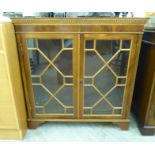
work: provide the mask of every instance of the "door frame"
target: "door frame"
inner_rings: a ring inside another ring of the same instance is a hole
[[[79,97],[80,101],[80,118],[83,119],[112,119],[116,118],[121,119],[126,119],[129,114],[130,110],[131,102],[133,91],[135,77],[134,74],[136,73],[137,65],[137,61],[134,60],[136,55],[136,59],[138,59],[137,43],[138,39],[137,35],[135,34],[118,34],[120,35],[113,33],[115,34],[97,34],[93,33],[95,34],[82,34],[80,40],[81,49],[80,52],[80,81],[82,81],[82,84],[80,84],[80,92]],[[85,65],[84,61],[85,57],[85,50],[84,52],[85,46],[85,41],[88,40],[92,40],[94,39],[113,40],[117,39],[118,40],[130,40],[132,41],[130,49],[131,49],[129,54],[127,71],[126,74],[126,85],[124,89],[123,99],[122,106],[122,111],[120,115],[114,114],[95,115],[85,115],[83,114],[84,106],[84,71]]]
[[[51,34],[41,34],[31,33],[29,34],[17,34],[17,38],[19,53],[19,57],[20,61],[24,87],[26,103],[28,114],[28,118],[31,119],[33,118],[40,119],[38,118],[43,119],[47,118],[50,119],[74,119],[78,117],[79,109],[79,101],[78,97],[79,87],[79,62],[79,52],[78,47],[79,49],[78,36],[75,34],[59,34],[55,33]],[[35,102],[32,84],[31,73],[29,58],[27,47],[26,39],[73,39],[72,63],[73,71],[73,104],[74,110],[73,114],[37,114],[35,110]]]

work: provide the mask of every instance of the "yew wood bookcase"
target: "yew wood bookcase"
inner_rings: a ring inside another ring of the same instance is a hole
[[[129,125],[129,116],[131,103],[138,60],[144,24],[148,20],[144,18],[62,18],[18,18],[12,20],[15,29],[18,47],[26,100],[27,106],[28,122],[29,128],[35,128],[38,124],[49,121],[80,122],[112,122],[118,124],[121,129],[127,130]]]

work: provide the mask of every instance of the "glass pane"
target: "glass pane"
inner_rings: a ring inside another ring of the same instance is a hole
[[[43,85],[47,87],[48,89],[49,90],[53,93],[61,87],[63,83],[63,77],[55,68],[50,66],[49,68],[48,66],[48,68],[42,76],[42,81]]]
[[[67,108],[66,110],[67,112],[66,113],[70,114],[74,113],[73,108]]]
[[[63,50],[62,48],[64,43],[65,48],[69,48],[73,46],[73,40],[69,39],[62,40],[60,39],[44,39],[34,40],[36,39],[30,40],[31,39],[27,40],[29,46],[32,48],[28,50],[29,54],[30,66],[31,70],[32,82],[34,92],[35,104],[36,113],[41,114],[47,114],[45,113],[52,114],[73,114],[74,111],[73,106],[73,79],[72,58],[72,50]],[[32,44],[32,40],[34,43],[38,43],[38,49],[35,48],[35,46],[31,46]],[[70,83],[70,86],[65,85]],[[69,76],[70,77],[65,77],[65,76]]]
[[[32,83],[40,83],[40,78],[36,77],[32,77]]]
[[[129,40],[123,40],[122,43],[122,48],[125,49],[130,49],[131,43],[131,41]]]
[[[106,101],[103,100],[97,104],[93,109],[92,113],[95,114],[112,114],[112,109]]]
[[[94,51],[86,51],[85,54],[85,75],[88,76],[93,76],[104,64],[104,63]]]
[[[91,109],[84,109],[84,114],[91,114]]]
[[[93,49],[94,47],[94,41],[92,40],[87,40],[86,43],[86,49]]]
[[[108,94],[107,99],[112,103],[114,107],[121,107],[122,105],[124,91],[124,87],[123,86],[119,86],[115,88],[112,92]]]
[[[106,92],[108,92],[111,88],[115,86],[116,80],[116,78],[112,72],[106,67],[107,68],[105,68],[95,77],[94,84],[96,88],[100,91],[101,91],[102,94],[106,94]]]
[[[66,75],[70,76],[68,75],[73,75],[72,66],[72,51],[70,50],[64,50],[54,62],[54,64],[64,76],[68,76]]]
[[[96,40],[96,49],[98,52],[102,57],[104,59],[107,61],[114,55],[112,54],[115,54],[119,49],[120,45],[120,41],[118,40]]]
[[[64,103],[64,105],[68,106],[72,106],[73,100],[73,87],[71,86],[66,86],[62,88],[56,96],[58,98],[59,98],[60,101]]]
[[[125,84],[126,82],[126,78],[118,78],[118,80],[117,84]]]
[[[36,108],[36,113],[42,114],[43,112],[43,108]]]
[[[85,107],[89,107],[93,106],[93,104],[97,102],[101,97],[101,96],[93,87],[89,86],[87,86],[86,88],[85,86],[84,93],[84,103]]]
[[[49,63],[44,57],[44,55],[43,57],[41,53],[40,55],[40,52],[36,50],[30,50],[29,53],[30,64],[31,72],[32,75],[40,75]]]
[[[49,39],[39,39],[38,42],[38,48],[51,60],[59,53],[62,48],[62,40],[60,39],[51,39],[53,40]]]
[[[57,114],[57,113],[60,114],[64,113],[64,108],[63,107],[57,100],[53,99],[46,105],[45,110],[46,113]]]
[[[85,78],[84,81],[85,84],[92,84],[92,78]]]
[[[115,109],[115,114],[121,114],[121,111],[123,110],[119,109]]]
[[[127,51],[121,51],[121,52],[116,55],[118,56],[114,56],[116,57],[109,63],[109,65],[117,75],[118,76],[126,76],[127,69],[129,56],[129,52]]]
[[[64,48],[72,48],[73,44],[71,39],[65,39],[64,42]]]
[[[34,39],[28,39],[27,42],[27,47],[30,48],[36,48],[37,47],[36,44],[36,40]]]
[[[73,78],[69,77],[65,77],[65,83],[68,84],[72,84],[73,82]]]
[[[38,106],[41,106],[45,104],[50,98],[50,95],[42,86],[36,85],[33,86],[34,95],[36,103],[34,103]]]

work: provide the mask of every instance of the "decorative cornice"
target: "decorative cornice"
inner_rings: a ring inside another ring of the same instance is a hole
[[[143,25],[147,22],[149,18],[88,18],[82,17],[84,18],[13,18],[11,19],[14,25]]]

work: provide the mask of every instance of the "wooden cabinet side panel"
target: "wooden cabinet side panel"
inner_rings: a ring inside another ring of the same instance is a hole
[[[155,125],[155,72],[154,74],[153,78],[154,77],[151,91],[149,103],[150,103],[150,109],[148,110],[149,112],[148,121],[148,125]]]
[[[3,129],[7,129],[16,128],[17,125],[16,122],[15,114],[13,108],[13,102],[11,94],[9,82],[8,77],[8,71],[6,65],[6,59],[4,45],[3,32],[3,28],[2,30],[3,25],[1,23],[0,26],[0,59],[0,130]]]
[[[15,114],[13,110],[13,107],[11,95],[9,83],[7,78],[0,78],[0,129],[16,128],[16,123]],[[1,69],[1,65],[0,67]]]
[[[0,53],[0,79],[5,78],[7,78],[7,72],[5,64],[4,54],[2,53]]]
[[[23,131],[22,134],[25,132],[26,126],[26,119],[24,103],[23,91],[21,81],[20,74],[18,57],[16,45],[14,29],[12,23],[10,22],[2,22],[0,25],[1,28],[0,31],[2,47],[1,51],[3,51],[0,57],[1,61],[1,65],[0,70],[5,74],[1,75],[0,82],[0,92],[4,92],[0,94],[0,98],[4,100],[0,100],[0,114],[1,118],[0,123],[0,128],[3,129],[20,129]]]
[[[153,88],[153,79],[154,71],[155,61],[154,63],[155,54],[152,47],[150,45],[146,45],[144,42],[143,45],[141,49],[142,58],[143,62],[141,66],[141,74],[137,75],[139,76],[141,76],[137,78],[141,81],[138,81],[139,89],[140,91],[137,92],[137,99],[136,101],[139,106],[138,107],[138,115],[137,115],[139,122],[140,125],[147,124],[150,118],[149,113],[151,109],[154,110],[151,107],[151,101],[150,97],[151,91]]]
[[[127,80],[128,78],[126,85],[126,91],[125,89],[126,93],[124,95],[125,100],[124,101],[124,106],[123,117],[125,118],[129,118],[131,109],[131,105],[133,94],[133,90],[134,88],[136,75],[138,63],[140,50],[142,35],[135,35],[133,39],[132,49],[130,55],[127,74]]]
[[[18,123],[18,128],[25,129],[26,127],[26,117],[25,106],[25,102],[23,93],[23,89],[22,85],[21,76],[19,65],[18,52],[17,53],[16,41],[13,24],[11,23],[7,24],[6,24],[4,29],[5,41],[6,54],[8,67],[9,73],[9,79],[11,87],[12,95],[14,100],[14,104],[16,112]],[[9,44],[10,46],[7,45]]]

